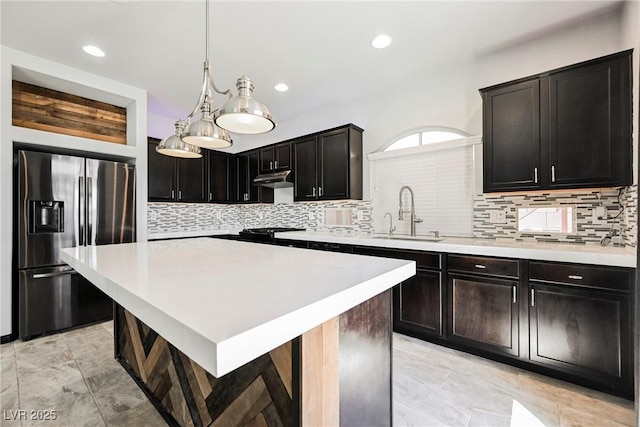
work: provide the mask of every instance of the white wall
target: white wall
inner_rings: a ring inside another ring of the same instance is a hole
[[[13,239],[12,220],[13,190],[13,142],[51,147],[55,149],[77,150],[87,153],[101,153],[124,159],[136,159],[137,173],[137,240],[146,240],[147,230],[146,218],[147,200],[147,132],[146,121],[147,99],[145,91],[12,49],[1,45],[0,82],[0,123],[1,127],[0,140],[0,336],[4,336],[12,333],[12,245]],[[14,76],[22,80],[42,86],[109,103],[127,108],[127,145],[112,144],[94,140],[63,135],[12,126],[12,80]]]
[[[475,58],[471,58],[455,67],[436,71],[428,75],[420,74],[399,84],[393,92],[373,93],[366,98],[347,104],[338,102],[307,115],[299,116],[286,123],[289,138],[352,122],[365,130],[363,138],[365,153],[377,151],[387,143],[410,130],[430,125],[440,125],[454,127],[475,135],[482,135],[482,102],[478,90],[484,87],[527,76],[635,47],[633,40],[637,40],[638,29],[627,15],[638,15],[637,2],[629,2],[634,4],[624,8],[619,8],[581,22],[575,22],[569,27],[554,28],[547,33],[528,40],[522,40]],[[365,157],[364,166],[364,199],[370,198],[369,165]],[[628,22],[626,28],[622,28],[622,22]],[[635,55],[636,71],[638,51]]]

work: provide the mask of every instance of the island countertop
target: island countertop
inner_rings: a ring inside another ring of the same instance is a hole
[[[405,280],[415,274],[415,262],[338,253],[310,251],[302,249],[207,238],[188,239],[70,248],[62,250],[63,260],[121,305],[152,328],[216,377],[223,375]]]

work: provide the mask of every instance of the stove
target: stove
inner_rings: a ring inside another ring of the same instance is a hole
[[[256,242],[274,242],[274,236],[276,232],[295,231],[302,231],[306,230],[302,228],[280,227],[267,227],[263,228],[256,228],[244,229],[238,233],[241,239],[242,240]]]

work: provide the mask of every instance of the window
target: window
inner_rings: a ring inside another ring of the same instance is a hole
[[[562,206],[564,207],[540,207],[518,208],[518,223],[517,227],[519,232],[537,232],[558,233],[569,234],[574,233],[574,228],[573,207]]]
[[[451,132],[443,137],[444,129],[442,127],[432,130],[421,130],[394,141],[383,151],[369,154],[371,173],[371,194],[374,214],[373,225],[375,232],[382,233],[388,232],[391,225],[396,226],[396,234],[410,234],[410,221],[398,221],[399,197],[399,189],[406,184],[413,189],[416,216],[424,221],[416,225],[416,235],[432,236],[436,230],[443,236],[450,237],[456,236],[469,237],[473,235],[473,197],[475,189],[475,175],[474,162],[477,150],[481,148],[481,136],[465,137],[461,131]],[[409,192],[403,192],[403,206],[411,206],[411,201]],[[432,135],[440,143],[448,139],[456,139],[455,144],[439,143],[428,146],[433,142]],[[392,217],[391,222],[386,216],[387,211]],[[414,147],[408,150],[398,149]]]
[[[459,139],[468,137],[469,135],[464,132],[455,129],[440,127],[436,127],[432,128],[427,128],[421,131],[407,135],[401,138],[396,140],[381,151],[389,151],[411,147]]]

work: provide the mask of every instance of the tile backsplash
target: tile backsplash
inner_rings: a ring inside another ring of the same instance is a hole
[[[369,233],[373,230],[371,201],[345,200],[341,201],[239,205],[191,204],[185,203],[148,203],[147,217],[149,234],[160,233],[204,231],[214,231],[222,229],[238,230],[243,228],[274,227],[293,227],[322,232],[339,232],[353,234]],[[340,212],[341,221],[334,221],[335,212]],[[350,220],[344,218],[348,213],[352,214]],[[329,221],[324,221],[327,214]]]
[[[593,208],[600,206],[605,207],[607,216],[611,218],[619,214],[618,189],[602,189],[581,192],[554,192],[483,194],[476,194],[473,201],[473,237],[491,239],[510,239],[522,241],[568,242],[573,243],[598,243],[611,230],[611,221],[599,226],[592,223]],[[274,226],[281,227],[295,227],[320,232],[334,232],[358,235],[373,233],[373,203],[369,201],[346,200],[342,201],[286,203],[276,204],[227,205],[175,203],[148,203],[148,230],[150,234],[160,233],[229,230]],[[517,231],[516,211],[520,207],[536,207],[570,205],[576,208],[576,234],[522,233]],[[625,210],[613,225],[619,232],[622,244],[636,248],[637,236],[637,185],[623,188],[619,199]],[[506,220],[500,223],[490,220],[492,211],[506,212]]]
[[[496,239],[511,239],[527,241],[565,242],[576,243],[599,242],[613,228],[619,230],[622,245],[635,247],[637,240],[637,185],[622,188],[619,202],[617,189],[604,189],[579,191],[522,193],[512,194],[505,193],[497,194],[479,194],[474,197],[473,210],[473,229],[474,237]],[[537,233],[521,233],[517,231],[517,208],[524,207],[562,206],[563,205],[575,206],[576,212],[576,234]],[[604,207],[608,218],[616,217],[621,205],[625,208],[617,220],[610,220],[603,224],[594,224],[592,220],[593,210],[597,207]],[[506,212],[505,222],[490,221],[491,212]]]

